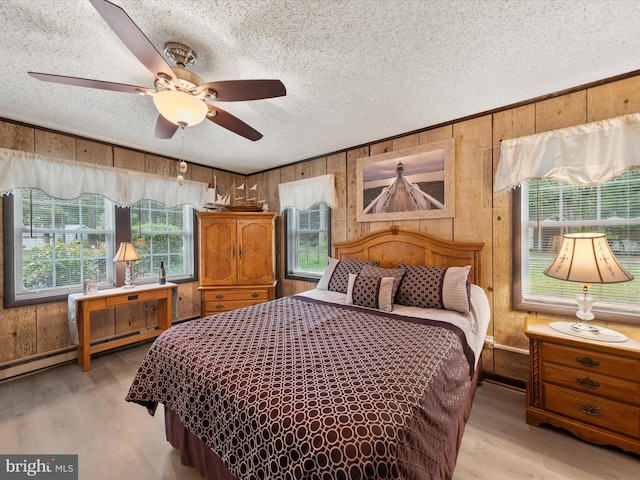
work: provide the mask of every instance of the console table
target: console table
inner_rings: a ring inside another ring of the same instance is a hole
[[[72,294],[68,296],[70,330],[74,343],[78,343],[78,363],[83,365],[83,370],[87,372],[90,368],[90,355],[155,337],[171,327],[172,317],[172,293],[178,285],[171,283],[163,285],[156,284],[136,286],[132,288],[118,288],[103,290],[88,294]],[[111,341],[92,346],[90,342],[90,328],[91,312],[117,306],[154,300],[158,301],[158,328],[151,331],[142,332]]]

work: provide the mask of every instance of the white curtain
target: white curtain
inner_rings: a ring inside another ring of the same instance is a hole
[[[640,114],[632,114],[624,116],[502,141],[494,191],[499,192],[515,187],[524,181],[544,178],[553,179],[576,185],[592,186],[608,180],[630,169],[640,167]]]
[[[300,180],[279,184],[280,211],[283,212],[287,207],[292,207],[300,211],[307,210],[317,203],[322,202],[326,203],[330,208],[335,209],[338,205],[337,193],[335,187],[335,177],[332,173]]]
[[[142,200],[153,200],[161,203],[167,208],[188,204],[200,210],[208,184],[201,182],[185,181],[183,185],[179,185],[176,179],[125,169],[101,166],[8,149],[0,148],[0,195],[10,194],[13,190],[23,188],[35,188],[54,198],[68,200],[77,198],[82,194],[100,194],[120,206],[130,206]]]

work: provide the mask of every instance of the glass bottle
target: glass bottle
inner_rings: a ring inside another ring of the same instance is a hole
[[[161,263],[159,273],[159,284],[162,285],[166,284],[166,272],[165,270],[163,261],[161,261]]]

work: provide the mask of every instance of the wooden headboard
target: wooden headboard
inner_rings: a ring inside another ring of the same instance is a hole
[[[378,261],[381,267],[388,268],[393,268],[402,263],[409,265],[426,265],[442,267],[461,266],[472,265],[470,278],[472,283],[479,285],[481,276],[480,263],[480,254],[485,243],[458,242],[441,239],[416,230],[395,226],[373,232],[351,241],[340,242],[334,243],[335,257],[339,260],[353,259]]]

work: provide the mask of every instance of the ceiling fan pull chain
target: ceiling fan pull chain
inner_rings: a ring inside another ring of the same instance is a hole
[[[187,163],[183,159],[184,137],[184,131],[186,126],[187,125],[180,121],[181,135],[180,143],[179,160],[178,169],[179,173],[177,176],[177,181],[181,186],[184,182],[184,175],[187,171]]]

